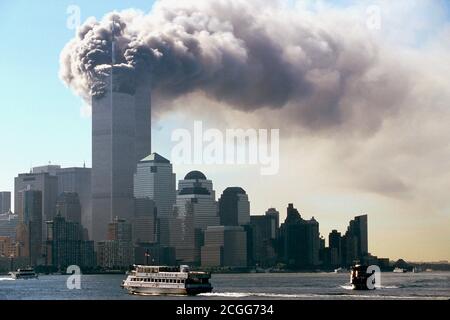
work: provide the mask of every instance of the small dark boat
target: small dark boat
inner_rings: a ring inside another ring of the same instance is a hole
[[[369,273],[367,272],[368,266],[360,265],[356,265],[351,268],[350,282],[354,290],[371,290],[375,289],[375,277],[370,277],[376,272],[374,271],[373,271]]]

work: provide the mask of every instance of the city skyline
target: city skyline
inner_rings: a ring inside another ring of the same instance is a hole
[[[390,141],[388,137],[395,137],[398,133],[394,127],[412,130],[406,123],[420,117],[420,111],[404,121],[397,122],[396,118],[386,117],[383,130],[372,136],[357,130],[365,138],[345,143],[346,135],[336,131],[330,133],[339,136],[338,147],[333,146],[335,141],[301,130],[298,139],[292,140],[291,133],[282,136],[280,174],[275,177],[260,177],[257,169],[250,166],[213,166],[195,165],[189,166],[173,165],[178,180],[191,170],[201,170],[215,183],[215,189],[219,195],[229,186],[240,186],[246,190],[252,204],[251,215],[262,215],[268,208],[275,207],[281,212],[280,220],[285,218],[284,207],[289,203],[296,203],[307,216],[315,216],[320,223],[325,236],[335,228],[344,233],[347,220],[357,215],[366,213],[371,215],[370,234],[371,251],[383,256],[413,260],[450,260],[448,244],[448,237],[450,233],[448,203],[441,191],[434,190],[446,188],[445,176],[436,173],[433,161],[448,155],[437,152],[441,146],[429,150],[424,161],[417,162],[416,154],[423,154],[411,145],[418,142],[419,148],[438,139],[434,135],[445,136],[445,131],[439,127],[430,133],[421,127],[424,133],[411,137],[405,133],[406,144],[402,139]],[[29,101],[24,97],[19,104],[5,94],[5,104],[9,103],[19,111],[2,108],[2,113],[14,123],[22,119],[27,127],[37,130],[40,126],[31,122],[26,113],[41,111],[48,126],[33,138],[43,143],[34,144],[31,138],[8,125],[0,129],[3,137],[17,132],[17,143],[5,142],[5,149],[10,150],[1,162],[4,169],[0,175],[0,191],[13,191],[14,177],[37,165],[44,165],[48,161],[66,167],[82,167],[84,162],[90,168],[90,118],[81,118],[78,113],[82,100],[74,96],[57,79],[57,57],[65,43],[73,37],[74,30],[66,30],[67,4],[58,4],[55,25],[49,23],[46,27],[60,28],[58,39],[59,46],[52,49],[50,68],[53,72],[44,73],[52,87],[47,94],[45,87],[34,92],[37,82],[28,85],[38,101]],[[170,159],[170,132],[175,128],[190,128],[194,120],[201,118],[211,127],[223,128],[232,127],[244,127],[251,123],[259,123],[264,129],[268,124],[255,118],[255,112],[245,113],[241,110],[227,110],[220,105],[217,110],[220,115],[227,114],[221,122],[210,113],[203,113],[201,105],[217,107],[217,102],[193,96],[177,98],[175,103],[193,105],[191,114],[186,116],[182,109],[175,109],[172,113],[157,111],[157,116],[153,123],[153,150]],[[439,52],[444,62],[449,50],[436,44],[437,38],[448,25],[448,14],[443,14],[433,21],[424,13],[421,21],[425,26],[420,38],[406,39],[412,43],[398,45],[401,49],[410,52],[407,56],[413,60],[415,54],[422,58],[431,50]],[[80,5],[83,21],[91,14],[100,19],[114,7],[121,9],[136,7],[148,12],[151,8],[151,2],[145,7],[140,4],[89,5],[81,0]],[[337,4],[331,9],[325,8],[323,14],[358,9],[357,5]],[[447,8],[444,3],[437,3],[425,12],[435,13],[436,8]],[[5,4],[5,8],[13,12],[20,9],[21,4]],[[415,15],[421,3],[417,7],[402,4]],[[17,150],[16,143],[25,146],[27,156]],[[438,114],[445,120],[448,114],[436,106]],[[53,136],[60,134],[66,141],[66,146]],[[57,152],[52,149],[51,144],[62,146]],[[18,27],[22,33],[29,24],[24,21],[24,27]],[[2,86],[11,87],[2,76]],[[390,26],[404,36],[400,27]],[[413,162],[401,159],[412,155]],[[168,103],[156,97],[158,104]],[[370,158],[386,161],[373,163]],[[444,76],[445,68],[436,77]],[[448,91],[442,91],[445,100]],[[394,13],[398,12],[398,7],[393,7]],[[437,29],[436,36],[429,36]],[[388,133],[378,140],[383,132]],[[249,116],[239,120],[242,115]],[[431,124],[433,119],[426,118]]]

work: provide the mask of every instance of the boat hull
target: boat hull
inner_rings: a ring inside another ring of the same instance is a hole
[[[210,286],[185,287],[160,287],[138,286],[130,286],[125,284],[123,286],[130,294],[139,295],[195,295],[203,293],[207,293],[211,292],[213,288]]]

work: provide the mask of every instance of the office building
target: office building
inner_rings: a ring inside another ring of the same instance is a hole
[[[250,203],[247,195],[244,189],[237,187],[229,187],[224,190],[219,200],[219,206],[220,224],[226,226],[238,226],[245,225],[250,223]]]
[[[319,223],[313,218],[309,220],[304,220],[299,213],[298,210],[293,207],[293,204],[289,204],[287,211],[287,216],[284,223],[281,225],[280,232],[282,251],[282,260],[289,266],[293,268],[313,268],[319,264],[320,239],[319,232]]]
[[[247,267],[247,243],[246,245],[247,237],[246,232],[242,227],[234,226],[213,226],[206,229],[204,243],[201,249],[201,263],[202,267]]]
[[[57,200],[56,207],[57,214],[65,218],[69,222],[73,222],[77,223],[81,226],[81,206],[78,194],[73,192],[64,192],[59,195]]]
[[[47,227],[46,255],[47,265],[56,267],[60,270],[65,271],[68,266],[72,265],[76,265],[82,268],[90,268],[96,266],[96,260],[94,250],[94,241],[85,241],[83,238],[83,228],[80,223],[67,220],[62,215],[58,215],[51,221],[46,221]]]
[[[8,257],[8,258],[15,255],[15,250],[14,241],[9,237],[4,236],[0,236],[0,257]]]
[[[69,168],[62,168],[57,171],[56,175],[58,178],[58,194],[64,193],[64,192],[77,194],[81,208],[81,225],[88,230],[88,234],[92,235],[92,206],[91,183],[91,169],[84,167],[73,167]]]
[[[329,247],[327,261],[329,265],[337,267],[338,266],[342,264],[342,250],[341,239],[342,241],[341,233],[336,230],[332,230],[332,231],[329,235]]]
[[[215,194],[212,188],[212,182],[206,179],[203,173],[199,172],[191,172],[186,175],[185,179],[179,182],[179,188],[173,212],[173,216],[170,222],[170,232],[171,236],[170,241],[171,246],[175,247],[177,260],[189,264],[200,264],[201,248],[203,244],[203,232],[210,226],[216,226],[220,225],[220,219],[218,213],[218,206],[214,196]],[[191,183],[193,180],[198,182]],[[206,184],[202,185],[203,181]]]
[[[9,192],[3,191],[5,192],[0,192],[0,214],[3,214],[9,212],[11,209],[11,192]]]
[[[127,268],[134,263],[134,249],[132,240],[132,225],[125,220],[117,217],[112,222],[108,224],[107,233],[107,240],[98,242],[97,247],[97,262],[99,266],[108,269],[120,269]]]
[[[18,225],[19,221],[18,215],[14,214],[11,212],[6,212],[8,213],[0,214],[0,236],[3,236],[11,238],[14,242],[16,235],[16,229]]]
[[[278,221],[279,217],[272,211],[268,211],[264,216],[250,216],[250,223],[252,228],[253,258],[254,263],[260,266],[268,266],[276,264],[277,254],[277,239],[279,231]]]
[[[368,255],[368,215],[362,215],[356,217],[352,220],[350,222],[346,232],[341,241],[342,258],[345,265],[351,265],[364,259],[364,257]]]
[[[19,215],[19,220],[23,221],[24,210],[22,205],[24,202],[22,198],[23,192],[29,190],[41,191],[42,217],[42,221],[48,221],[53,219],[56,214],[56,204],[58,193],[58,178],[46,172],[40,173],[20,174],[15,179],[15,189],[14,193],[15,201],[14,205],[15,209],[14,212]],[[45,239],[46,235],[46,228],[42,222],[42,233]]]
[[[136,166],[139,161],[151,153],[151,125],[150,102],[150,86],[135,87],[131,81],[121,81],[123,75],[112,73],[112,78],[107,79],[108,84],[104,94],[92,97],[92,188],[93,238],[97,241],[106,239],[107,226],[116,216],[130,221],[134,214],[133,187],[133,177],[136,170]]]
[[[176,196],[176,178],[172,168],[171,162],[155,152],[140,161],[137,165],[137,169],[134,178],[134,197],[137,199],[145,198],[153,200],[159,224],[159,231],[158,240],[163,245],[168,245],[170,237],[169,220],[172,214]]]
[[[135,200],[135,216],[132,221],[132,229],[133,243],[135,244],[144,243],[149,244],[153,244],[157,242],[157,220],[156,209],[154,201],[147,198],[140,198]]]
[[[82,167],[76,167],[62,168],[58,165],[47,165],[32,168],[32,173],[36,174],[43,173],[47,173],[52,176],[56,176],[58,179],[58,189],[57,193],[58,197],[62,193],[66,192],[71,193],[77,193],[81,208],[81,222],[83,227],[87,229],[89,234],[92,232],[92,209],[91,198],[92,200],[91,191],[91,169],[84,166]]]
[[[43,264],[42,257],[43,252],[42,247],[43,238],[42,235],[43,214],[42,209],[42,192],[37,190],[28,190],[20,192],[21,194],[20,198],[22,202],[21,206],[22,210],[22,216],[20,219],[20,223],[18,227],[17,238],[16,240],[23,249],[21,251],[29,258],[29,262],[31,266]]]

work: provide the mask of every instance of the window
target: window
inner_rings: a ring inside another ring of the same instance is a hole
[[[152,173],[156,173],[157,171],[157,167],[155,166],[151,166],[150,169],[151,174]]]

